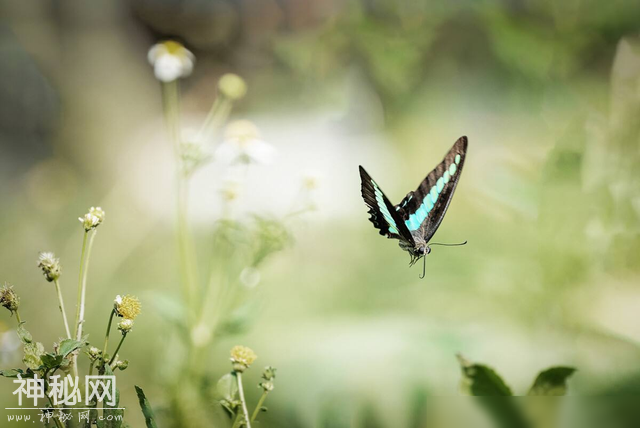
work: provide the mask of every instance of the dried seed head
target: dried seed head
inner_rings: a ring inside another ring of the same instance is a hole
[[[54,253],[50,252],[40,252],[38,262],[38,267],[41,268],[46,279],[50,282],[54,281],[58,279],[61,273],[61,268],[60,263],[58,258],[56,258]]]

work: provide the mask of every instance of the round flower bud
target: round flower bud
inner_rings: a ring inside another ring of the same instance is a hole
[[[247,91],[247,86],[244,80],[240,76],[231,73],[227,73],[222,76],[219,81],[218,86],[220,91],[222,95],[233,101],[238,100],[244,97]]]
[[[118,330],[120,330],[124,336],[125,333],[126,334],[131,331],[132,328],[134,323],[133,320],[125,318],[118,324]]]

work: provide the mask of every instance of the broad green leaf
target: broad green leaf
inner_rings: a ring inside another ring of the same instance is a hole
[[[32,337],[29,331],[24,327],[25,322],[21,322],[18,327],[17,329],[17,333],[20,339],[25,345],[32,342]]]
[[[521,408],[513,397],[510,389],[496,372],[489,367],[484,365],[471,363],[460,356],[458,357],[463,373],[462,388],[468,394],[474,396],[479,405],[484,408],[493,420],[496,426],[500,428],[530,428],[531,426],[524,414]]]
[[[53,369],[59,367],[62,362],[64,357],[62,355],[58,355],[50,353],[46,353],[40,356],[40,360],[42,361],[42,365],[47,369]]]
[[[58,354],[65,357],[72,352],[84,346],[84,342],[79,341],[71,339],[65,339],[60,342],[58,350]]]
[[[154,417],[153,411],[143,391],[140,387],[136,385],[135,388],[139,401],[141,409],[145,418],[147,428],[158,428],[155,422]]]
[[[43,364],[40,356],[45,353],[44,347],[41,343],[37,342],[33,342],[29,343],[26,343],[24,347],[24,356],[23,361],[27,367],[33,370],[39,369]]]
[[[513,395],[510,389],[498,374],[492,369],[486,365],[470,363],[462,357],[458,356],[462,371],[463,376],[462,383],[462,388],[468,395],[479,396],[511,396]]]
[[[9,378],[15,378],[19,375],[24,378],[24,373],[22,369],[9,369],[5,370],[0,370],[0,376],[6,377]]]
[[[216,390],[219,396],[229,401],[233,401],[238,393],[238,389],[237,380],[235,376],[229,373],[221,377],[217,383]]]
[[[570,367],[553,367],[539,373],[528,393],[531,396],[561,396],[566,394],[567,388],[567,380],[577,369]]]

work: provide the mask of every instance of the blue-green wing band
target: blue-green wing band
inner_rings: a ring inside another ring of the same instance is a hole
[[[360,167],[361,185],[362,196],[369,209],[370,219],[374,226],[378,229],[380,234],[392,238],[401,239],[410,243],[413,245],[413,238],[400,215],[377,184],[364,169],[361,165]]]
[[[402,218],[408,230],[414,233],[419,232],[427,243],[434,234],[442,221],[452,198],[460,176],[466,155],[468,142],[467,138],[463,136],[454,144],[440,164],[430,172],[415,191],[409,193],[401,203],[396,206],[396,210]]]

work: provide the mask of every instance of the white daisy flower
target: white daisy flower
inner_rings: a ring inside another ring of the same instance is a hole
[[[228,163],[237,163],[235,162],[266,164],[271,163],[275,157],[276,151],[274,147],[262,140],[258,128],[251,122],[247,120],[237,120],[227,125],[225,132],[225,138],[222,144],[218,148],[215,153],[216,159]]]
[[[195,55],[178,42],[170,40],[155,44],[148,52],[148,59],[150,63],[154,68],[154,73],[157,79],[165,83],[170,82],[183,77],[189,76],[192,72],[195,61]]]

